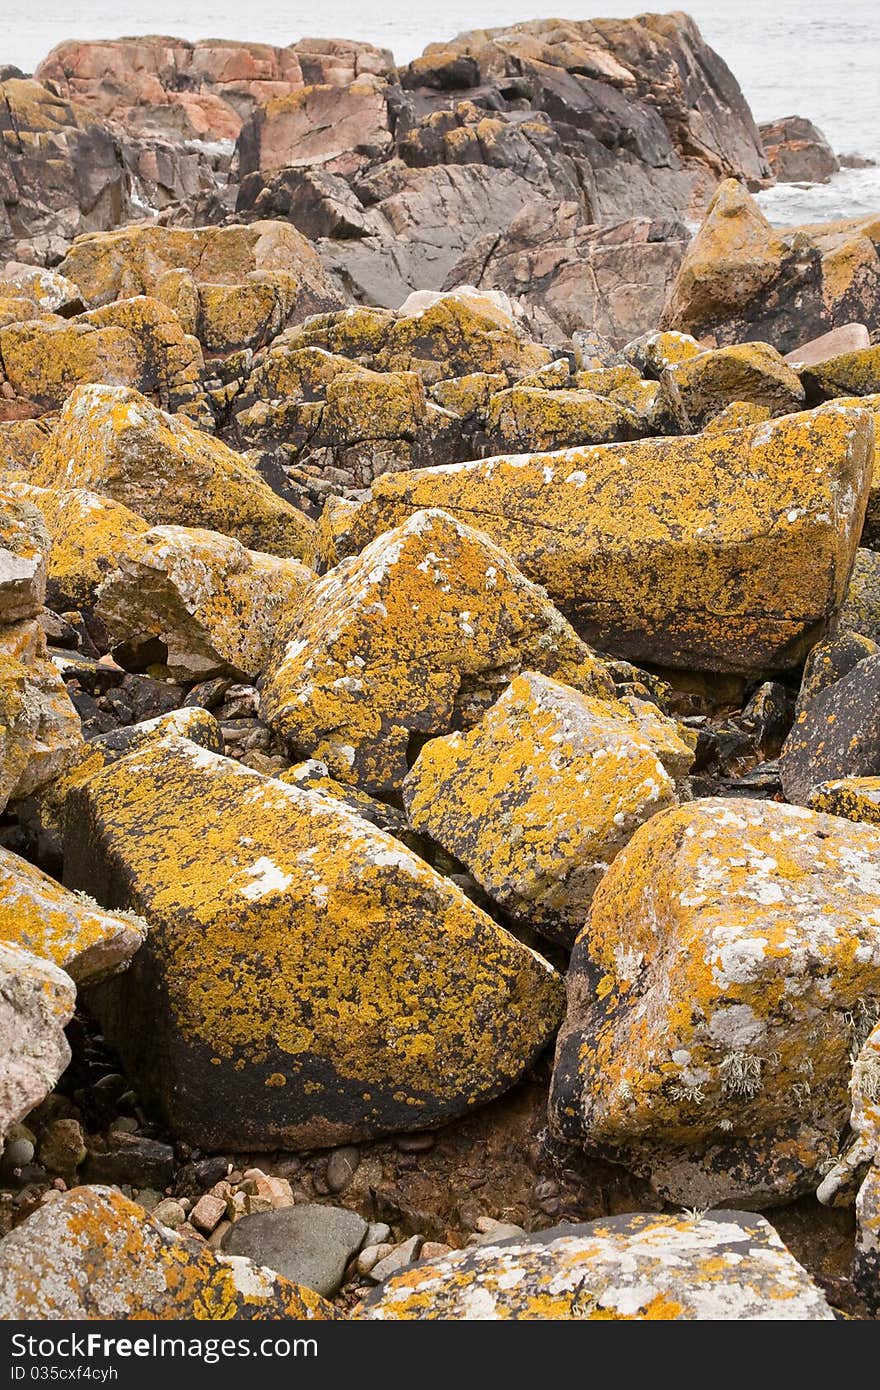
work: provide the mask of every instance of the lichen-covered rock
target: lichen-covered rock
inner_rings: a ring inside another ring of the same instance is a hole
[[[837,1148],[848,1111],[849,1056],[862,1010],[876,1010],[880,997],[880,829],[777,803],[709,798],[661,813],[641,827],[617,857],[595,893],[589,919],[575,947],[569,979],[568,1012],[558,1045],[551,1099],[551,1126],[559,1139],[615,1159],[647,1177],[669,1199],[702,1207],[722,1202],[757,1207],[814,1189]]]
[[[518,385],[492,396],[487,413],[487,426],[492,448],[499,450],[550,450],[586,443],[605,443],[630,437],[636,432],[634,416],[618,403],[590,390],[548,390],[526,385]]]
[[[473,730],[428,742],[403,785],[404,802],[414,828],[430,836],[464,864],[494,901],[549,937],[570,946],[583,925],[594,890],[613,859],[643,820],[677,801],[674,783],[663,765],[663,751],[641,729],[626,704],[587,696],[548,678],[529,672],[519,675]],[[656,711],[657,724],[668,724],[667,736],[686,768],[694,755],[676,734],[676,726]]]
[[[46,589],[49,538],[40,514],[31,503],[4,490],[0,492],[0,623],[14,623],[34,616],[43,605]]]
[[[122,727],[84,742],[70,760],[65,770],[44,789],[38,798],[37,817],[41,831],[47,838],[46,845],[61,854],[67,799],[73,789],[82,785],[105,767],[152,742],[160,741],[167,736],[178,736],[218,754],[224,753],[224,740],[218,723],[210,712],[198,706],[182,708],[136,724]]]
[[[663,310],[662,327],[680,329],[701,339],[710,335],[721,345],[756,339],[772,342],[782,353],[791,353],[805,340],[854,321],[875,323],[880,300],[880,229],[876,217],[813,226],[773,228],[742,184],[729,178],[719,186],[699,230],[685,254]]]
[[[880,344],[841,354],[801,370],[801,378],[811,399],[822,400],[844,396],[864,397],[880,392]]]
[[[147,927],[130,914],[119,915],[102,911],[96,904],[67,891],[38,869],[0,846],[0,942],[17,946],[60,967],[79,985],[92,983],[123,968],[142,944]]]
[[[151,927],[147,942],[126,973],[91,990],[90,1004],[145,1097],[158,1106],[172,1130],[201,1148],[239,1151],[324,1146],[398,1130],[421,1129],[467,1111],[513,1084],[551,1036],[561,1009],[560,979],[544,960],[523,946],[409,850],[332,798],[284,784],[177,738],[167,738],[112,764],[70,795],[66,816],[65,881],[142,913]]]
[[[874,425],[870,413],[832,405],[744,430],[672,439],[656,439],[549,454],[496,458],[381,477],[348,527],[353,542],[360,545],[422,507],[440,507],[465,522],[474,522],[510,555],[527,576],[540,584],[588,642],[631,660],[682,668],[755,674],[796,665],[841,603],[861,530],[871,477]]]
[[[820,691],[805,705],[801,706],[780,757],[780,773],[783,790],[788,801],[805,804],[812,789],[820,783],[839,778],[868,776],[880,772],[880,654],[859,660],[845,675]]]
[[[262,673],[277,630],[285,625],[315,575],[299,562],[246,549],[238,540],[212,531],[173,526],[159,526],[129,538],[116,558],[117,568],[105,578],[97,594],[96,612],[105,627],[115,659],[128,670],[163,666],[171,677],[193,681],[227,673],[252,678]]]
[[[857,664],[866,658],[880,653],[880,644],[859,633],[845,631],[833,637],[826,638],[811,649],[804,666],[801,684],[798,694],[795,713],[797,719],[817,695],[849,673]]]
[[[172,408],[192,398],[204,365],[198,342],[184,331],[174,312],[157,299],[141,296],[112,303],[71,319],[45,316],[0,328],[0,363],[16,394],[45,410],[59,408],[77,385],[97,382],[130,387],[158,397],[162,405]]]
[[[817,784],[807,795],[807,804],[811,809],[852,820],[880,824],[880,777],[844,777]]]
[[[174,1320],[269,1320],[332,1319],[338,1315],[322,1297],[243,1257],[225,1257],[193,1240],[182,1239],[144,1214],[143,1209],[110,1186],[80,1186],[62,1194],[55,1202],[42,1206],[0,1242],[0,1317],[7,1319],[58,1320]]]
[[[43,488],[16,481],[10,483],[11,488],[35,507],[42,517],[51,542],[48,562],[46,597],[49,604],[58,611],[87,607],[93,604],[97,588],[108,572],[115,567],[118,555],[134,536],[149,529],[149,524],[121,503],[95,492],[80,488]]]
[[[22,799],[39,790],[62,772],[82,743],[81,723],[61,677],[47,656],[45,635],[38,621],[30,620],[0,629],[0,806]]]
[[[25,477],[33,466],[46,441],[47,429],[44,420],[28,419],[14,419],[0,424],[0,472]],[[8,475],[5,481],[10,481]]]
[[[869,1312],[876,1317],[880,1312],[880,1161],[875,1161],[869,1168],[856,1198],[856,1216],[857,1226],[856,1245],[853,1266],[853,1281]]]
[[[372,372],[363,369],[335,372],[326,389],[327,410],[325,420],[328,429],[340,443],[350,444],[372,439],[414,438],[425,419],[427,409],[423,381],[415,371]]]
[[[421,1262],[391,1278],[369,1294],[354,1316],[368,1320],[533,1320],[834,1320],[825,1298],[764,1218],[739,1211],[701,1216],[638,1214],[606,1217],[583,1225],[562,1225],[524,1237],[455,1252],[438,1260]]]
[[[579,689],[602,696],[613,694],[613,686],[601,663],[549,603],[543,591],[524,578],[507,555],[482,534],[437,510],[417,513],[323,577],[310,590],[298,616],[281,636],[267,670],[263,696],[263,715],[293,751],[323,759],[334,778],[380,792],[399,788],[406,774],[412,741],[447,733],[460,721],[470,725],[518,670],[527,667],[556,676]]]
[[[849,632],[859,634],[874,641],[880,640],[880,552],[861,548],[857,550],[850,579],[842,605],[837,615],[835,627],[838,633]]]
[[[773,416],[799,411],[805,400],[804,388],[796,373],[773,347],[766,343],[751,342],[689,356],[670,369],[671,376],[690,421],[699,428],[726,406],[735,401],[766,407]]]
[[[342,783],[330,776],[326,764],[317,759],[308,759],[274,775],[281,781],[304,790],[320,792],[340,800],[363,819],[394,836],[418,851],[425,843],[419,835],[410,828],[404,812],[372,796],[356,787]]]
[[[4,1062],[0,1070],[0,1143],[11,1127],[27,1115],[51,1090],[67,1066],[71,1053],[63,1030],[73,1014],[76,1000],[76,987],[68,975],[57,966],[17,946],[0,940],[0,1054]]]
[[[237,538],[246,547],[298,559],[311,553],[314,525],[307,517],[275,494],[250,463],[220,442],[198,430],[182,417],[165,414],[136,392],[120,387],[96,385],[81,387],[72,392],[30,481],[39,486],[85,488],[111,496],[154,525],[185,525],[208,528]]]
[[[122,227],[111,232],[93,233],[78,237],[63,263],[63,274],[76,283],[90,308],[105,305],[120,298],[146,294],[166,301],[174,309],[181,305],[182,283],[189,292],[193,313],[180,315],[189,331],[199,337],[208,353],[227,352],[239,347],[258,345],[290,323],[337,305],[341,297],[331,287],[314,246],[288,222],[258,221],[250,224],[189,229],[148,225]]]

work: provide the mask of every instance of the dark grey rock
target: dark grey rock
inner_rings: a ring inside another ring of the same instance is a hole
[[[247,1216],[236,1222],[223,1238],[222,1249],[226,1254],[247,1256],[260,1266],[265,1266],[326,1297],[332,1296],[339,1289],[349,1260],[360,1248],[368,1229],[367,1224],[357,1213],[339,1207],[315,1204],[301,1205]]]

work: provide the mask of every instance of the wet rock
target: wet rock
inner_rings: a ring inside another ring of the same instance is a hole
[[[592,693],[609,696],[614,691],[602,665],[547,600],[485,535],[437,510],[419,512],[372,543],[357,557],[344,562],[313,586],[301,613],[279,640],[270,662],[263,691],[263,715],[292,752],[320,757],[335,778],[377,793],[400,787],[413,741],[448,732],[458,720],[471,724],[518,667],[530,666]]]
[[[453,1253],[398,1274],[368,1296],[354,1316],[369,1319],[453,1319],[774,1320],[834,1320],[825,1298],[764,1218],[737,1211],[703,1216],[626,1215],[609,1217],[584,1225],[559,1226],[534,1234]]]
[[[155,525],[187,525],[203,527],[233,536],[247,547],[297,559],[310,552],[313,526],[307,517],[277,496],[244,458],[179,417],[165,414],[133,391],[109,386],[85,386],[73,391],[62,410],[59,424],[32,478],[35,484],[52,487],[64,482],[106,494]]]
[[[328,1297],[338,1292],[349,1261],[358,1251],[367,1232],[367,1223],[355,1212],[339,1207],[306,1203],[269,1213],[258,1213],[235,1222],[224,1238],[221,1246],[226,1254],[248,1257],[255,1263],[276,1271],[295,1283]]]
[[[857,662],[847,673],[814,696],[799,712],[781,755],[780,768],[783,789],[788,801],[805,804],[811,789],[820,783],[846,776],[866,776],[880,772],[880,655],[874,655]]]
[[[596,889],[589,921],[575,946],[569,978],[568,1016],[559,1039],[551,1100],[551,1123],[556,1137],[624,1163],[647,1177],[666,1199],[702,1207],[722,1202],[756,1206],[782,1201],[818,1186],[824,1167],[835,1153],[847,1113],[848,1055],[858,1012],[880,1002],[876,868],[880,834],[875,828],[772,802],[708,798],[659,814],[638,831]]]
[[[124,968],[142,944],[147,926],[132,914],[119,915],[102,911],[89,899],[68,892],[37,868],[6,849],[0,848],[0,941],[23,949],[60,967],[79,985],[91,984]]]
[[[10,1319],[26,1318],[51,1320],[124,1318],[151,1319],[330,1319],[337,1315],[322,1299],[246,1259],[229,1259],[190,1241],[183,1241],[144,1215],[140,1207],[106,1186],[79,1187],[40,1208],[0,1243],[0,1316]]]
[[[822,132],[808,119],[796,115],[759,125],[759,132],[774,178],[779,183],[824,183],[840,168],[838,160]]]
[[[117,568],[104,579],[97,595],[96,614],[104,624],[115,659],[126,668],[164,667],[169,675],[189,681],[227,674],[255,677],[263,670],[278,627],[286,624],[314,577],[300,562],[248,550],[235,539],[212,531],[161,525],[132,538],[116,557]]]
[[[13,944],[0,941],[0,1042],[4,1063],[0,1076],[0,1139],[47,1096],[67,1066],[71,1054],[63,1029],[73,1015],[76,995],[75,985],[68,975],[55,965]]]
[[[127,974],[89,993],[104,1030],[146,1099],[159,1106],[173,1132],[205,1149],[259,1150],[345,1143],[382,1132],[425,1127],[492,1097],[514,1082],[545,1044],[559,1017],[560,983],[548,965],[498,927],[460,892],[399,843],[326,796],[299,790],[171,737],[105,769],[71,794],[66,817],[65,877],[72,884],[138,908],[151,924],[147,945]],[[156,990],[166,1002],[157,1015]]]
[[[486,460],[383,477],[375,482],[369,499],[345,522],[355,547],[423,507],[439,507],[463,520],[477,519],[481,530],[506,549],[528,578],[546,585],[550,597],[586,640],[618,656],[656,665],[757,675],[793,667],[819,635],[842,600],[870,487],[873,417],[835,405],[744,430],[678,439],[657,439],[544,455]],[[820,452],[828,472],[804,471],[803,459]]]
[[[465,864],[494,901],[550,938],[571,946],[583,923],[595,888],[616,854],[645,819],[676,802],[675,784],[664,767],[664,740],[670,747],[670,762],[687,771],[693,756],[672,722],[655,712],[659,741],[655,743],[624,704],[585,696],[548,678],[530,672],[519,675],[469,734],[458,733],[426,743],[403,786],[404,801],[412,824]]]

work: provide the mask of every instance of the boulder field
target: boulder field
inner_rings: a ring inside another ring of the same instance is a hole
[[[369,44],[314,39],[287,46],[159,38],[60,44],[33,75],[0,80],[0,1318],[818,1320],[877,1317],[880,1307],[880,229],[877,218],[800,229],[771,227],[751,194],[772,180],[831,177],[836,160],[818,130],[796,117],[757,129],[734,78],[685,15],[523,24],[459,35],[402,67]]]

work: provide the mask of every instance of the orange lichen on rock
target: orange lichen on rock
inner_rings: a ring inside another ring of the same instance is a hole
[[[699,800],[655,816],[634,835],[597,888],[588,922],[575,947],[569,981],[568,1015],[558,1045],[551,1103],[551,1122],[558,1137],[613,1157],[642,1173],[667,1197],[694,1205],[782,1200],[816,1187],[846,1121],[848,1061],[857,1016],[880,1000],[880,829],[776,803],[717,799]]]
[[[834,1320],[824,1296],[763,1217],[732,1211],[707,1216],[636,1214],[603,1218],[583,1225],[563,1225],[522,1238],[455,1252],[435,1261],[425,1260],[389,1278],[360,1305],[353,1316],[367,1320]]]
[[[613,696],[613,685],[603,665],[547,600],[545,593],[522,575],[507,555],[483,534],[437,510],[419,512],[326,575],[309,590],[299,614],[278,642],[267,672],[263,696],[264,716],[294,751],[323,759],[334,777],[378,792],[399,787],[406,773],[410,738],[448,733],[458,720],[471,725],[517,670],[526,667],[555,676],[588,693]]]
[[[59,423],[30,479],[37,485],[56,488],[86,488],[114,498],[154,525],[187,525],[204,527],[238,538],[246,547],[300,559],[312,553],[314,524],[302,513],[276,495],[249,462],[181,417],[165,414],[133,390],[99,385],[81,387],[71,393],[62,411]]]
[[[413,828],[429,835],[465,865],[493,900],[545,935],[571,945],[584,922],[594,890],[613,859],[643,820],[676,802],[675,784],[663,764],[663,749],[643,733],[629,708],[620,702],[587,696],[548,678],[529,672],[519,675],[473,730],[428,742],[404,783],[404,800]],[[694,754],[676,733],[676,724],[655,711],[657,727],[665,723],[673,764],[687,771]]]
[[[146,1216],[142,1208],[111,1187],[83,1185],[61,1195],[0,1241],[0,1317],[7,1319],[66,1320],[124,1319],[129,1320],[267,1320],[334,1319],[337,1315],[331,1305],[318,1295],[245,1258],[223,1256],[192,1240],[185,1240]]]
[[[62,772],[82,744],[81,723],[61,678],[48,656],[43,629],[35,619],[0,628],[0,807],[40,790]]]
[[[73,1015],[76,999],[76,988],[72,979],[57,966],[14,944],[0,940],[0,1054],[4,1062],[0,1069],[0,1144],[13,1125],[22,1119],[47,1096],[68,1065],[72,1055],[63,1030]],[[3,1276],[3,1260],[0,1256],[0,1280]]]
[[[0,490],[0,623],[10,623],[33,617],[41,608],[45,597],[49,544],[49,536],[42,518],[31,502],[8,489]]]
[[[66,814],[65,881],[144,915],[150,936],[128,971],[89,994],[105,1031],[146,1096],[158,1103],[171,1129],[203,1148],[244,1150],[322,1145],[437,1124],[497,1095],[516,1081],[551,1036],[561,1012],[561,984],[554,971],[397,840],[363,820],[336,799],[278,782],[178,738],[166,738],[111,765],[70,794]]]
[[[506,549],[527,577],[544,585],[552,599],[587,641],[629,659],[691,669],[752,674],[795,666],[842,601],[863,522],[874,460],[874,422],[871,412],[831,405],[748,429],[484,460],[384,475],[373,484],[371,496],[347,522],[351,541],[360,546],[423,507],[437,507],[481,530]]]

